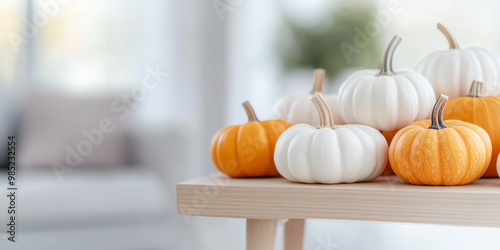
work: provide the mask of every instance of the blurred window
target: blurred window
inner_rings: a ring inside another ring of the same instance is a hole
[[[17,23],[10,25],[14,33],[20,34],[27,44],[21,44],[21,50],[26,49],[29,79],[36,87],[68,93],[82,95],[108,94],[112,92],[128,90],[133,86],[141,82],[146,73],[146,67],[161,64],[165,69],[169,66],[167,50],[171,48],[175,41],[169,32],[173,32],[172,25],[169,21],[172,1],[151,0],[147,1],[129,1],[125,2],[118,0],[88,0],[84,1],[64,0],[31,0],[22,13],[26,14],[26,18],[7,17],[1,16],[2,19],[15,20],[24,20],[22,24]],[[14,12],[11,16],[20,13]],[[6,21],[1,23],[6,26]],[[18,1],[7,1],[10,3]]]
[[[21,31],[21,23],[24,18],[22,17],[25,13],[25,6],[24,1],[0,1],[0,34],[7,34],[0,41],[0,86],[11,85],[18,83],[18,73],[17,75],[19,64],[19,50],[16,49],[15,45]]]

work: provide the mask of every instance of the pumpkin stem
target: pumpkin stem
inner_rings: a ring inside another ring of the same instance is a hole
[[[483,82],[477,81],[474,80],[471,85],[469,92],[467,95],[469,97],[478,97],[480,98],[484,97],[483,92]]]
[[[311,92],[311,94],[322,93],[323,91],[323,84],[325,77],[325,70],[321,68],[319,68],[314,70],[314,83],[313,88]]]
[[[319,123],[319,128],[322,128],[327,126],[326,124],[327,122],[326,115],[324,110],[323,107],[319,101],[313,98],[311,100],[315,106],[318,112],[319,116],[320,124]]]
[[[312,99],[311,100],[315,106],[318,111],[319,115],[319,125],[320,127],[324,127],[327,122],[326,114],[324,109],[323,108],[318,108],[318,105],[320,105],[320,107],[322,107],[321,103],[318,102]]]
[[[253,108],[249,102],[250,101],[246,101],[243,103],[242,104],[245,110],[249,120],[249,122],[257,122],[259,121],[257,117]]]
[[[452,34],[448,31],[446,27],[440,23],[438,23],[437,26],[438,29],[444,34],[447,39],[449,43],[449,48],[452,49],[460,49],[460,47],[458,43]]]
[[[312,99],[311,100],[315,106],[319,114],[320,118],[320,123],[319,128],[323,128],[328,127],[334,130],[338,128],[335,126],[332,113],[328,105],[323,97],[321,93],[316,93]]]
[[[399,36],[395,35],[387,47],[383,55],[381,62],[379,63],[380,71],[379,75],[394,75],[395,73],[392,67],[393,56],[395,51],[395,50],[401,41],[402,40]]]
[[[431,126],[427,127],[430,129],[435,129],[437,130],[442,129],[448,127],[444,124],[443,119],[443,115],[445,106],[448,100],[448,96],[441,94],[438,98],[433,108],[431,118]]]

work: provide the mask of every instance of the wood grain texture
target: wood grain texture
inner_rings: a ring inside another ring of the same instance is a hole
[[[305,221],[304,219],[290,219],[284,226],[284,250],[302,250],[303,248],[304,231]]]
[[[477,180],[471,184],[462,186],[419,186],[407,184],[395,176],[382,176],[371,182],[348,184],[329,185],[292,183],[280,177],[272,178],[230,178],[220,174],[209,176],[185,182],[177,185],[177,195],[178,211],[179,215],[243,218],[258,219],[305,219],[309,218],[351,220],[443,224],[494,227],[500,227],[500,179],[494,178]]]
[[[276,232],[278,220],[260,219],[247,219],[246,224],[246,250],[274,250]]]

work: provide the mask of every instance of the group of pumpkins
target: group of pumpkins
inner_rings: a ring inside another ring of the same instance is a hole
[[[289,94],[279,99],[272,110],[278,120],[259,121],[249,103],[242,103],[250,120],[247,124],[225,127],[214,136],[211,147],[211,155],[215,166],[223,173],[232,177],[259,177],[280,175],[293,182],[334,184],[373,180],[380,175],[394,173],[407,183],[425,185],[461,185],[470,183],[481,177],[497,177],[497,159],[500,152],[500,99],[497,85],[500,81],[500,55],[491,50],[480,48],[460,49],[456,41],[443,25],[438,24],[438,28],[448,38],[450,50],[433,52],[421,60],[416,70],[392,68],[393,53],[402,39],[395,35],[387,47],[377,70],[361,70],[349,75],[342,84],[338,95],[323,95],[322,90],[325,70],[315,69],[313,91],[308,94]],[[484,97],[484,89],[488,90],[490,96]]]

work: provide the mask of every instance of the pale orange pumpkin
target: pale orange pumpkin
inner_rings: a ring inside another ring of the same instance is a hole
[[[389,146],[390,146],[391,143],[394,137],[399,130],[395,130],[393,131],[382,131],[382,133],[386,140]],[[390,163],[388,160],[386,167],[383,172],[382,175],[389,175],[394,173],[392,170],[391,165],[390,167]]]
[[[492,158],[490,164],[483,177],[498,177],[496,165],[497,159],[500,152],[500,97],[494,96],[490,96],[484,97],[482,92],[483,82],[473,81],[467,97],[453,98],[448,101],[447,108],[444,112],[444,119],[454,119],[472,123],[481,127],[489,134],[492,145]]]
[[[272,120],[260,121],[258,120],[252,107],[248,101],[242,104],[248,116],[249,122],[245,124],[229,126],[222,129],[215,134],[212,140],[211,147],[211,154],[213,162],[219,171],[231,177],[251,177],[274,176],[279,175],[274,163],[274,150],[276,142],[279,137],[285,130],[291,126],[288,122],[281,120]]]
[[[438,99],[432,111],[431,120],[418,121],[400,130],[394,137],[389,149],[389,158],[392,169],[398,177],[408,183],[430,185],[460,185],[467,184],[481,177],[487,169],[491,159],[492,147],[488,134],[479,126],[466,122],[455,120],[448,120],[443,122],[443,113],[448,97],[442,94]]]

